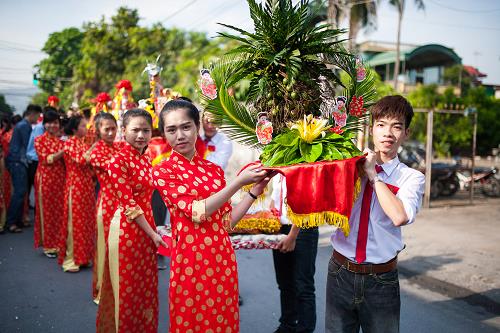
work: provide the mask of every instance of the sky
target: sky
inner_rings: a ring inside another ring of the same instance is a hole
[[[149,26],[159,21],[167,27],[176,27],[189,30],[206,31],[209,36],[215,36],[220,29],[216,22],[221,22],[234,25],[244,29],[252,29],[252,23],[245,0],[150,0],[130,1],[108,0],[65,1],[53,0],[0,0],[0,92],[6,95],[7,102],[15,106],[17,110],[24,108],[28,99],[36,90],[32,82],[33,66],[46,56],[40,50],[51,33],[73,26],[81,27],[84,22],[99,20],[103,16],[109,19],[120,5],[138,9],[141,19],[140,25]],[[406,0],[401,39],[403,43],[422,45],[436,43],[452,48],[462,59],[463,64],[472,65],[489,76],[482,81],[486,83],[500,84],[500,0],[424,0],[425,10],[417,10],[413,0]],[[388,5],[386,0],[379,0],[377,28],[359,32],[358,42],[370,40],[376,41],[395,42],[397,31],[397,11]]]

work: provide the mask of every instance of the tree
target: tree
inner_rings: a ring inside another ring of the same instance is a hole
[[[398,13],[398,25],[397,32],[396,55],[395,63],[394,80],[394,88],[397,89],[398,79],[400,68],[400,48],[401,26],[404,12],[405,8],[405,0],[389,0],[389,4],[397,9]],[[418,9],[422,10],[426,8],[425,7],[423,0],[414,0],[415,3]]]
[[[500,119],[497,111],[500,107],[500,102],[487,95],[484,87],[471,88],[465,97],[455,96],[453,92],[453,87],[448,87],[443,94],[439,94],[436,85],[421,86],[407,96],[414,108],[463,109],[467,107],[473,107],[478,110],[477,154],[489,154],[493,148],[500,143]],[[434,114],[433,149],[439,156],[462,155],[469,155],[472,137],[472,118],[454,114]],[[416,113],[412,125],[412,137],[423,143],[426,139],[426,113]]]
[[[134,99],[148,98],[149,94],[149,85],[147,75],[142,73],[148,61],[154,61],[159,54],[161,57],[159,63],[163,68],[161,75],[163,86],[172,88],[191,98],[196,97],[196,84],[201,66],[207,66],[214,57],[221,55],[226,47],[234,46],[234,44],[222,43],[216,39],[209,39],[203,32],[187,32],[175,28],[167,29],[159,23],[149,27],[141,27],[138,10],[122,7],[108,20],[102,17],[99,21],[85,23],[80,31],[81,36],[78,43],[73,44],[74,53],[71,53],[71,61],[63,62],[51,54],[38,65],[48,69],[62,77],[69,78],[71,81],[64,81],[61,100],[64,105],[69,105],[74,99],[81,105],[85,105],[100,92],[105,91],[113,94],[115,84],[123,78],[132,81]],[[47,94],[56,93],[54,85],[41,85],[42,93],[37,96],[38,101],[45,98]],[[52,36],[69,35],[64,29]]]
[[[69,104],[73,99],[73,88],[71,82],[74,72],[74,68],[81,58],[81,46],[83,34],[78,28],[72,27],[50,34],[42,49],[48,56],[37,65],[40,75],[40,88],[49,95],[58,95],[62,103]],[[46,104],[46,100],[42,105]]]
[[[335,28],[339,28],[340,23],[345,17],[349,18],[348,41],[348,49],[352,51],[356,45],[357,35],[361,29],[372,29],[376,27],[377,5],[375,1],[362,3],[355,0],[349,0],[341,3],[339,0],[318,0],[310,2],[310,12],[317,17],[313,21],[317,23],[327,20],[329,24],[333,25]]]

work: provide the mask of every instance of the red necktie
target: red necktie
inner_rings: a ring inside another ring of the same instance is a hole
[[[358,234],[356,248],[356,254],[355,258],[356,262],[361,263],[365,261],[366,257],[366,249],[368,234],[368,225],[370,213],[371,201],[373,192],[373,188],[370,182],[367,181],[363,195],[362,201],[362,205],[360,214],[360,218]],[[383,171],[382,167],[376,164],[375,169],[378,174]]]

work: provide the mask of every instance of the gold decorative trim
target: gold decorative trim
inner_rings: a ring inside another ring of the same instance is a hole
[[[109,267],[110,276],[113,292],[115,303],[114,301],[115,311],[115,320],[116,332],[120,331],[119,330],[119,304],[120,306],[119,297],[119,244],[120,226],[121,214],[122,210],[120,208],[116,210],[114,215],[111,221],[109,233],[108,238],[108,245]]]
[[[319,226],[325,224],[325,223],[340,228],[346,237],[348,236],[350,231],[349,220],[347,217],[338,213],[331,211],[316,212],[307,214],[297,214],[293,212],[291,208],[287,204],[287,211],[288,217],[293,224],[300,228],[307,228]]]
[[[206,200],[199,200],[201,201],[194,200],[192,203],[192,219],[194,223],[200,223],[204,221],[205,220],[206,210]]]
[[[79,270],[79,266],[75,264],[74,259],[74,248],[72,216],[72,191],[73,187],[70,187],[69,191],[68,200],[68,227],[66,252],[64,261],[62,265],[63,271],[74,270]]]
[[[97,246],[96,252],[97,278],[96,285],[97,293],[96,297],[93,301],[98,303],[100,299],[104,270],[105,262],[105,253],[106,249],[104,231],[103,221],[102,200],[102,196],[98,206],[96,222],[97,226],[97,241],[96,248]]]
[[[130,222],[134,220],[139,216],[143,214],[144,214],[143,210],[138,206],[135,207],[126,209],[124,213],[124,214]]]

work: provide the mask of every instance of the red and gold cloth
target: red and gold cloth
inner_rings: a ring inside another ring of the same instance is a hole
[[[340,228],[347,236],[350,230],[348,222],[353,204],[360,191],[360,183],[357,165],[365,156],[359,156],[348,159],[335,161],[325,161],[276,167],[264,167],[264,169],[276,171],[286,176],[288,217],[292,223],[301,228],[318,226],[326,223]]]

